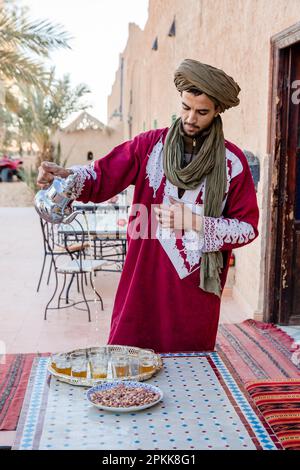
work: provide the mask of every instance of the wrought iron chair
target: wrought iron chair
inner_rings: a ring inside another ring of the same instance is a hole
[[[78,304],[85,303],[86,308],[81,310],[87,310],[89,323],[91,320],[91,315],[89,302],[100,301],[102,310],[104,309],[102,298],[96,289],[93,280],[93,275],[98,271],[102,270],[102,266],[108,263],[104,260],[99,260],[92,258],[87,258],[85,250],[89,242],[86,238],[86,233],[80,222],[75,219],[71,224],[67,224],[71,227],[70,234],[73,230],[74,237],[79,245],[75,253],[69,248],[73,246],[74,241],[73,237],[64,235],[64,247],[69,256],[67,262],[62,265],[58,265],[56,255],[51,245],[46,240],[47,248],[51,254],[52,264],[55,274],[55,289],[49,301],[46,306],[44,314],[44,318],[46,321],[48,310],[55,310],[75,306]],[[78,292],[82,294],[83,300],[69,303],[69,293],[75,274],[80,280],[78,283]],[[87,299],[85,291],[84,280],[89,273],[90,284],[94,292],[98,299]],[[50,306],[58,291],[59,275],[63,275],[63,284],[59,294],[56,307],[50,307]],[[65,289],[68,275],[72,276],[66,290],[66,294],[64,298],[62,296]],[[66,302],[64,306],[60,305],[63,298]]]
[[[118,224],[121,214],[127,214],[129,206],[110,205],[109,206],[98,207],[96,214],[101,217],[101,213],[113,213],[116,221],[115,231],[106,233],[102,232],[96,233],[94,240],[94,251],[96,259],[104,259],[108,261],[111,267],[108,267],[105,271],[115,272],[116,271],[122,271],[124,264],[127,251],[127,238],[121,228]]]
[[[111,272],[122,271],[127,253],[127,238],[122,231],[121,227],[117,224],[114,231],[106,233],[100,230],[95,231],[96,221],[99,218],[105,218],[107,214],[113,214],[117,222],[121,216],[127,217],[129,205],[125,205],[119,206],[118,204],[106,203],[101,203],[97,204],[91,203],[85,204],[76,202],[73,206],[73,209],[77,210],[81,210],[88,216],[92,216],[94,219],[91,241],[94,249],[94,259],[106,259],[108,267],[102,270]]]
[[[37,287],[37,292],[39,292],[40,287],[44,272],[46,264],[47,258],[50,258],[50,263],[48,273],[47,282],[47,286],[49,283],[53,266],[53,255],[55,259],[60,256],[69,256],[70,252],[78,257],[80,250],[86,251],[84,250],[89,247],[89,243],[87,242],[82,246],[79,239],[74,240],[70,243],[68,247],[68,251],[66,250],[65,243],[62,236],[58,232],[59,225],[54,225],[40,218],[40,222],[43,240],[43,247],[44,251],[42,267]]]

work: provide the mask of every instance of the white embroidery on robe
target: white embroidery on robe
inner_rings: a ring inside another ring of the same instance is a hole
[[[254,229],[251,224],[235,219],[227,219],[223,217],[217,218],[204,216],[204,234],[205,244],[203,252],[208,252],[219,251],[222,246],[226,243],[235,244],[237,243],[244,244],[250,240],[255,238],[255,234]]]
[[[186,266],[185,265],[183,257],[181,256],[176,244],[176,237],[174,231],[169,229],[163,228],[158,224],[156,233],[156,237],[159,241],[169,257],[179,276],[182,279],[190,274]]]
[[[153,197],[156,197],[156,193],[161,183],[162,179],[164,175],[163,164],[163,151],[162,153],[163,148],[162,137],[154,146],[149,157],[146,168],[146,177],[149,181],[149,186],[153,188]]]
[[[75,198],[77,198],[81,195],[86,179],[90,179],[92,176],[93,180],[97,180],[97,175],[94,169],[94,163],[96,162],[91,162],[90,164],[86,165],[75,165],[70,167],[70,168],[76,176],[74,183],[73,193]]]
[[[232,240],[242,240],[238,243],[244,243],[244,240],[255,238],[254,230],[252,226],[244,222],[240,222],[235,219],[229,220],[229,225],[222,217],[218,219],[214,218],[204,217],[203,222],[203,233],[192,231],[185,231],[182,238],[183,250],[178,249],[174,232],[168,229],[157,228],[156,237],[160,242],[173,264],[178,274],[181,279],[189,275],[200,267],[200,263],[203,252],[217,251],[223,246],[225,236],[232,244]],[[164,174],[163,170],[162,153],[163,146],[160,141],[153,149],[149,158],[147,166],[147,172],[149,179],[149,185],[154,188],[154,197],[161,183]],[[231,180],[243,171],[243,167],[239,158],[230,150],[226,149],[226,175],[227,181],[225,197],[222,203],[222,211],[224,210],[229,192]],[[206,179],[204,179],[200,185],[194,190],[186,190],[183,195],[180,201],[186,204],[192,210],[200,215],[204,214],[204,205],[194,203],[202,191],[201,198],[203,203],[205,200],[205,195]],[[167,180],[166,181],[164,192],[163,204],[169,205],[169,195],[178,200],[178,188]],[[190,268],[186,266],[181,251],[185,254],[187,262]],[[222,225],[221,221],[226,223],[228,225]],[[228,164],[231,160],[231,166]],[[216,219],[220,221],[215,223]],[[159,147],[155,148],[160,143]]]
[[[204,232],[202,233],[192,230],[185,230],[182,240],[185,256],[186,254],[186,259],[189,264],[191,268],[196,265],[200,263],[200,261],[204,244]],[[204,204],[191,204],[187,203],[186,206],[194,213],[198,215],[203,216],[204,208]],[[205,182],[203,181],[200,186],[199,191],[201,193],[201,199],[203,200],[205,189]]]
[[[239,159],[236,155],[226,148],[226,176],[227,182],[225,195],[222,204],[221,209],[222,213],[224,209],[226,204],[232,178],[236,176],[242,172],[243,171],[243,167]],[[231,165],[229,165],[228,161],[231,161]]]
[[[197,242],[195,236],[196,232],[187,230],[182,238],[183,249],[179,250],[176,243],[176,237],[174,231],[167,229],[162,229],[159,224],[156,233],[156,237],[160,242],[169,257],[179,276],[182,279],[191,274],[200,267],[200,261],[202,252],[200,248],[199,236]],[[180,201],[184,203],[189,207],[200,214],[203,210],[201,206],[195,203],[201,189],[203,192],[205,188],[205,182],[202,182],[195,190],[186,190]],[[163,202],[166,205],[170,205],[169,196],[173,197],[178,200],[178,188],[172,184],[169,180],[166,180]],[[182,251],[185,253],[187,262],[189,263],[190,267],[188,270],[181,252]]]
[[[237,155],[236,155],[232,152],[230,150],[226,149],[226,158],[231,161],[232,165],[231,174],[231,179],[243,172],[243,166],[240,160]]]

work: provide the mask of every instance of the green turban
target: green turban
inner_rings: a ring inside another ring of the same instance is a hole
[[[186,91],[192,87],[202,91],[211,99],[219,104],[222,112],[232,107],[237,106],[240,102],[238,95],[240,91],[239,85],[229,76],[222,70],[207,64],[202,63],[191,59],[185,59],[179,66],[175,72],[174,79],[175,86],[179,92]]]

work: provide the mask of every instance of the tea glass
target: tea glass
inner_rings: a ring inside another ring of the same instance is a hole
[[[156,362],[154,354],[149,350],[143,350],[138,353],[139,368],[139,374],[151,373],[155,371],[156,366]]]
[[[121,351],[113,351],[111,352],[111,356],[112,372],[113,378],[119,378],[128,377],[130,373],[129,368],[129,356],[128,351],[124,350],[119,350]]]
[[[51,360],[52,368],[58,373],[66,375],[71,375],[71,363],[70,356],[66,354],[62,353],[58,353],[60,354],[56,354],[52,355]]]
[[[97,351],[99,352],[92,352],[89,356],[89,360],[91,368],[91,375],[93,379],[105,379],[107,378],[108,370],[108,356],[106,353],[102,351]]]
[[[81,378],[87,378],[87,359],[85,354],[77,352],[71,354],[71,355],[72,377]]]

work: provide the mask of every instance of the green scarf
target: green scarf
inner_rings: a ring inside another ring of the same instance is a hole
[[[206,177],[206,187],[204,205],[204,215],[212,217],[221,217],[221,207],[227,184],[226,175],[226,169],[225,148],[221,117],[217,116],[214,120],[210,132],[206,138],[198,153],[189,164],[185,168],[181,169],[181,158],[184,151],[184,142],[180,130],[181,122],[181,118],[177,119],[169,130],[164,145],[164,156],[163,161],[164,167],[164,171],[169,181],[176,186],[185,190],[194,189],[198,187],[204,177]],[[223,258],[221,252],[213,252],[211,253],[203,253],[200,268],[200,287],[204,290],[221,296],[221,289],[219,273],[223,267]]]
[[[179,188],[188,190],[197,188],[206,176],[206,181],[204,205],[204,216],[219,218],[222,213],[222,204],[226,189],[226,169],[225,146],[222,122],[222,118],[218,115],[213,121],[209,129],[208,134],[198,152],[186,167],[181,168],[181,161],[184,150],[184,142],[181,129],[181,118],[177,119],[169,129],[164,145],[163,163],[165,175],[170,182]],[[241,90],[234,80],[219,69],[187,58],[176,70],[174,81],[178,91],[188,91],[193,87],[203,92],[221,107],[221,112],[240,103],[237,94]],[[200,288],[221,297],[221,287],[220,276],[223,266],[223,257],[221,251],[202,253],[200,269]]]

